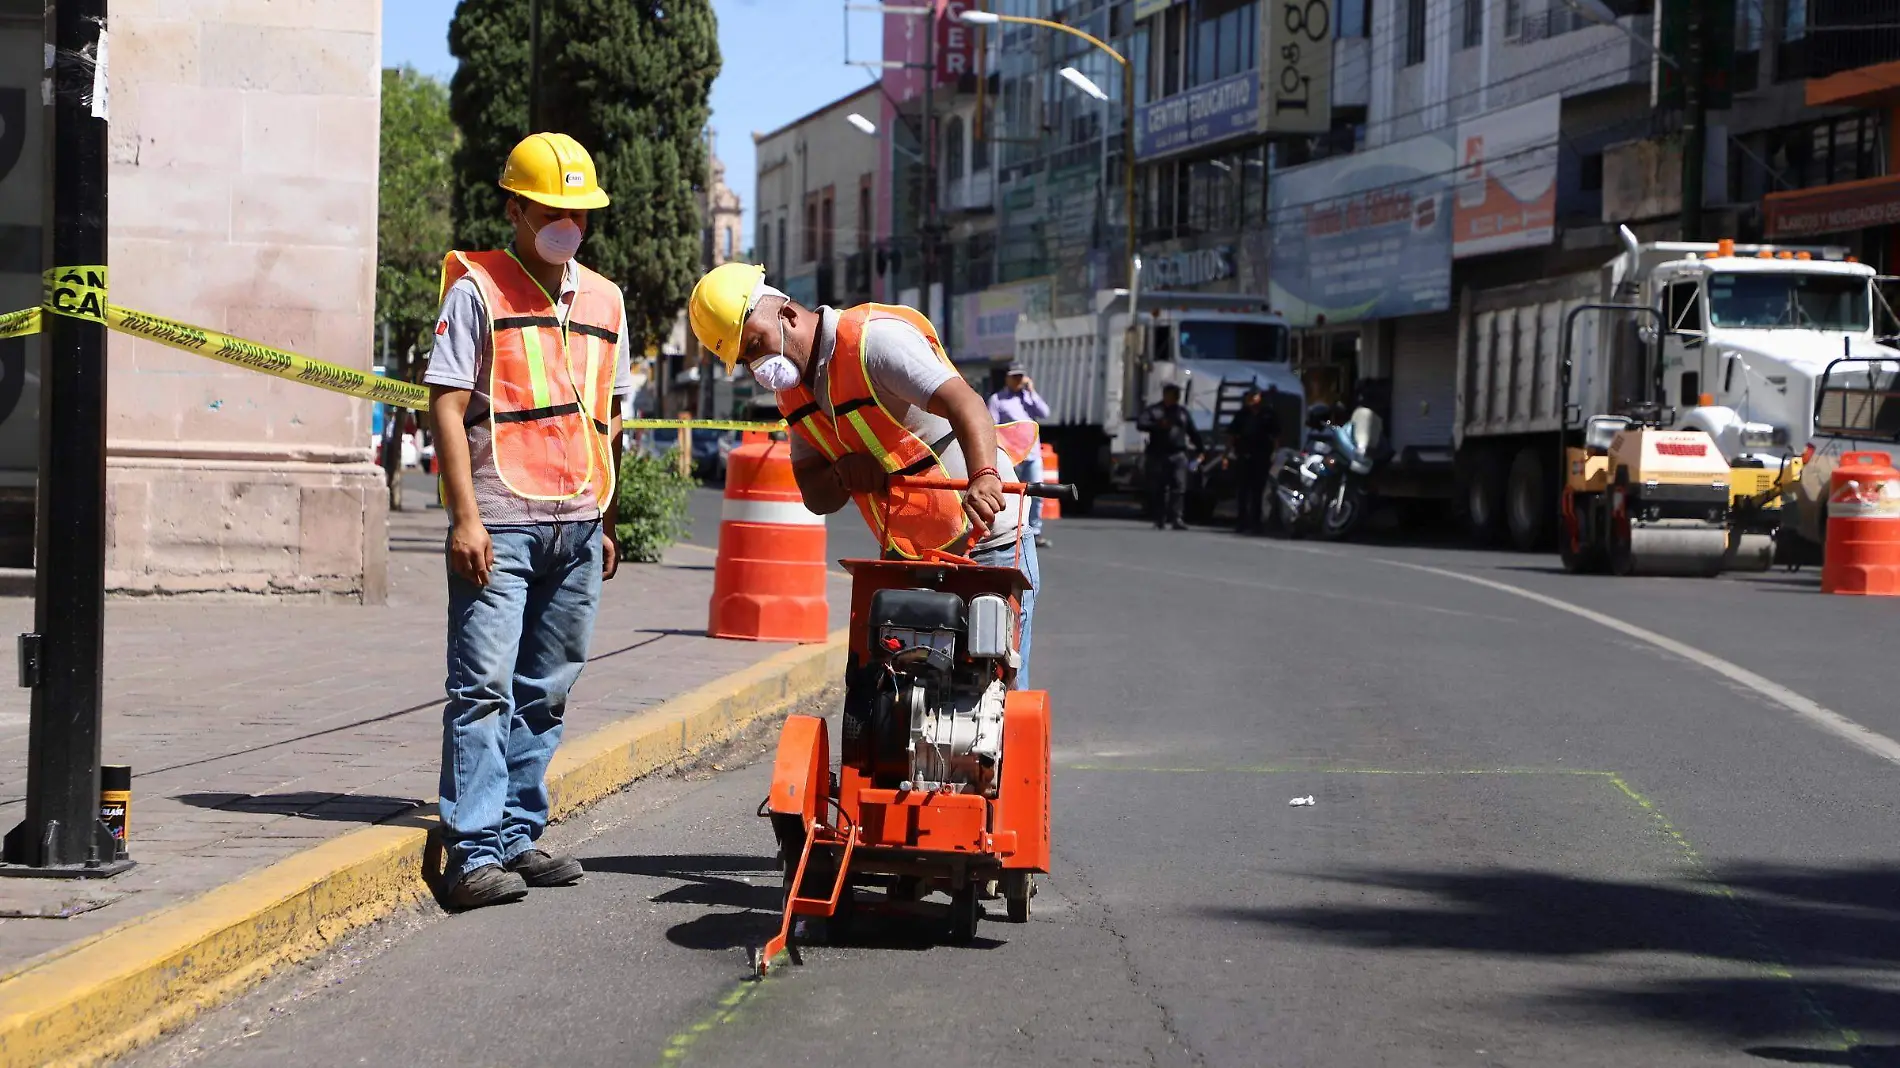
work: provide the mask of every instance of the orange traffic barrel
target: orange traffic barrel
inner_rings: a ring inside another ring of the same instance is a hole
[[[713,591],[709,609],[708,635],[716,638],[813,643],[824,641],[828,633],[828,605],[826,595],[826,532],[823,518],[806,509],[793,476],[789,445],[784,442],[750,442],[737,445],[729,455]]]
[[[1043,467],[1043,483],[1054,484],[1061,482],[1058,463],[1058,455],[1053,446],[1045,442],[1040,444],[1041,456]],[[1060,505],[1058,501],[1052,498],[1042,499],[1040,515],[1044,523],[1059,519],[1061,515]]]
[[[1822,589],[1825,593],[1888,596],[1900,596],[1900,476],[1887,452],[1855,452],[1845,454],[1832,474],[1827,511]]]

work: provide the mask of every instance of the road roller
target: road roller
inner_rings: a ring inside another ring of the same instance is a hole
[[[783,916],[778,932],[753,958],[756,974],[764,976],[783,953],[799,961],[794,939],[799,917],[823,918],[827,935],[837,940],[863,914],[878,913],[936,925],[953,945],[973,941],[986,898],[1001,898],[1010,922],[1027,922],[1037,876],[1049,868],[1050,706],[1047,692],[1014,689],[1019,657],[1020,597],[1030,582],[1018,567],[981,566],[968,558],[935,551],[922,559],[843,560],[852,580],[848,657],[836,763],[826,718],[807,715],[788,716],[777,743],[770,792],[758,811],[771,822],[783,871]],[[1009,483],[1006,493],[1074,501],[1073,485]],[[893,488],[965,490],[964,480],[893,479]]]
[[[1619,575],[1717,575],[1730,557],[1731,470],[1711,436],[1701,431],[1665,429],[1630,415],[1598,415],[1586,421],[1583,444],[1566,450],[1566,477],[1560,504],[1560,550],[1565,568],[1574,573],[1606,570]]]

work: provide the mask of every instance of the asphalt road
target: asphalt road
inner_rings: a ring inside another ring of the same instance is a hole
[[[1900,827],[1893,808],[1900,767],[1876,750],[1900,733],[1892,660],[1900,603],[1823,597],[1810,574],[1697,580],[1570,578],[1548,558],[1396,546],[1322,546],[1156,530],[1107,518],[1062,521],[1044,558],[1035,675],[1051,692],[1055,718],[1054,864],[1026,926],[986,919],[972,948],[947,948],[901,924],[805,951],[803,966],[748,983],[744,950],[772,931],[778,881],[768,829],[752,815],[770,770],[740,747],[713,772],[643,784],[553,835],[589,866],[584,884],[462,917],[415,916],[380,926],[131,1062],[137,1065],[868,1065],[928,1063],[1343,1066],[1900,1064]],[[854,520],[834,524],[836,556],[865,547]],[[700,544],[710,544],[717,499],[695,501]]]

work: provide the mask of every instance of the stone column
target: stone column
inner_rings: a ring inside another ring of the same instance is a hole
[[[115,0],[111,28],[111,286],[115,302],[362,370],[372,363],[378,177],[381,9],[378,0]],[[108,586],[117,593],[275,596],[382,603],[386,592],[386,498],[382,470],[372,463],[370,404],[115,333],[110,350]]]

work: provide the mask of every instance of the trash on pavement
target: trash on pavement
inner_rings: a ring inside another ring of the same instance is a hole
[[[1289,801],[1289,805],[1294,807],[1313,806],[1316,804],[1315,798],[1312,794],[1304,797],[1295,797]]]

